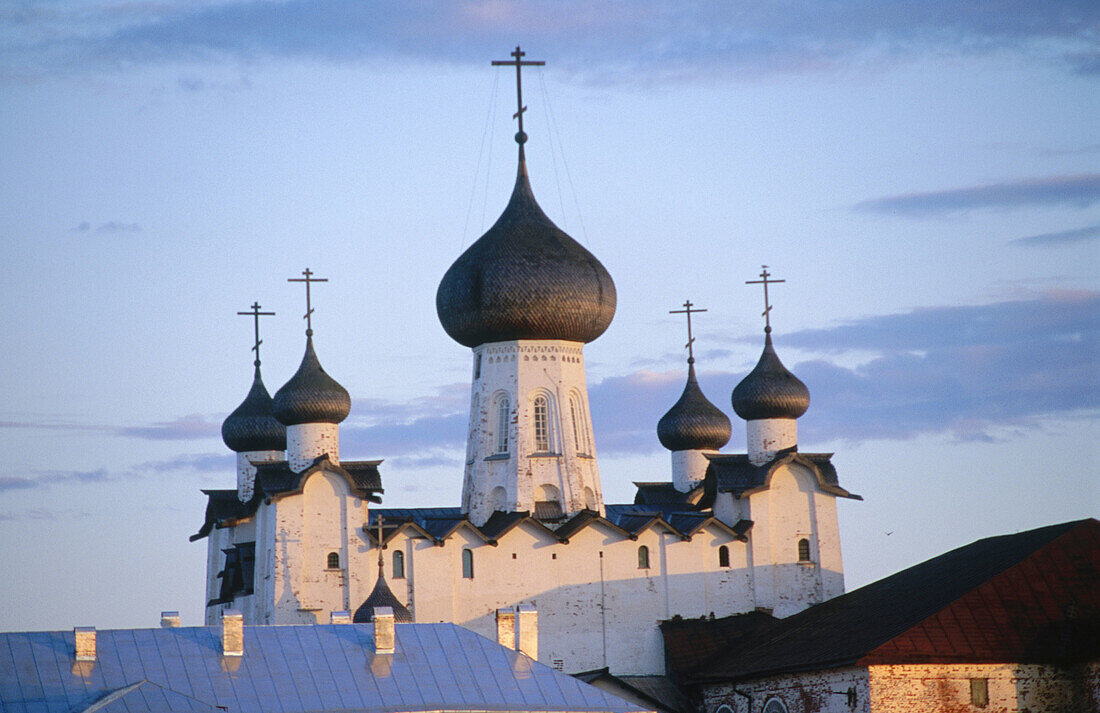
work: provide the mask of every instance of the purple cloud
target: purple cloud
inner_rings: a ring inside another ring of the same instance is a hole
[[[1092,73],[1097,63],[1089,39],[1100,23],[1094,3],[960,0],[929,0],[917,3],[887,3],[865,0],[804,4],[794,13],[786,5],[765,0],[701,4],[646,0],[626,5],[608,0],[515,0],[511,2],[450,2],[430,0],[421,3],[294,0],[275,2],[253,0],[215,4],[135,4],[118,2],[98,8],[54,8],[53,12],[9,11],[0,64],[29,71],[72,70],[82,62],[120,66],[178,59],[218,62],[227,58],[300,57],[330,61],[355,61],[374,58],[479,62],[517,43],[554,49],[553,61],[574,72],[633,81],[736,70],[744,74],[810,72],[872,60],[894,62],[931,53],[986,54],[1013,49],[1060,63],[1072,72]]]
[[[1009,241],[1009,244],[1030,247],[1062,246],[1075,243],[1091,241],[1100,238],[1100,223],[1081,228],[1022,237]]]
[[[860,212],[883,213],[913,217],[919,217],[981,209],[1003,209],[1039,205],[1064,205],[1081,208],[1087,207],[1100,200],[1100,173],[1026,179],[1017,181],[938,191],[903,194],[867,200],[856,204],[855,209]]]
[[[139,438],[149,440],[191,440],[220,437],[221,422],[211,421],[199,414],[192,414],[167,422],[163,422],[147,426],[124,427],[117,429],[119,435]]]

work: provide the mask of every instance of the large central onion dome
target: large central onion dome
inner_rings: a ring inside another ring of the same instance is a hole
[[[224,443],[232,450],[238,453],[256,451],[284,451],[286,447],[286,427],[273,416],[273,402],[261,378],[259,366],[257,362],[253,384],[245,399],[223,422],[221,431]]]
[[[689,371],[686,385],[680,398],[659,421],[657,428],[658,437],[663,446],[671,451],[696,450],[717,450],[727,444],[731,436],[731,420],[704,396],[697,382],[693,363],[689,363]]]
[[[515,186],[507,207],[492,227],[454,262],[442,279],[437,292],[437,313],[444,329],[456,341],[468,347],[494,342],[524,339],[553,339],[588,343],[599,337],[610,326],[616,307],[616,291],[610,275],[596,257],[560,229],[544,214],[533,195],[522,158]]]
[[[744,421],[775,418],[796,419],[804,414],[808,408],[810,399],[807,387],[782,364],[773,347],[770,333],[766,333],[764,351],[756,366],[733,390],[731,399],[734,410]]]
[[[306,350],[298,370],[284,386],[278,390],[274,398],[274,415],[282,424],[289,426],[310,423],[323,423],[338,424],[346,418],[350,411],[350,396],[346,389],[325,372],[315,353],[311,336],[307,336]]]

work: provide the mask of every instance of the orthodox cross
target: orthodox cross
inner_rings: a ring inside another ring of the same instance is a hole
[[[251,311],[245,312],[239,312],[236,314],[246,316],[250,315],[254,317],[254,323],[255,343],[252,350],[256,352],[256,357],[253,365],[258,368],[260,365],[259,346],[263,343],[259,336],[259,316],[274,316],[275,312],[260,312],[261,306],[256,302],[250,307]]]
[[[673,314],[685,314],[687,321],[688,341],[686,347],[689,352],[688,364],[694,364],[693,349],[694,336],[692,336],[691,319],[691,314],[709,311],[706,309],[691,309],[694,305],[687,299],[683,305],[685,309],[681,310],[673,310],[668,313]]]
[[[769,302],[768,289],[768,284],[784,283],[786,280],[769,280],[770,274],[767,270],[768,265],[762,265],[762,273],[760,274],[761,280],[751,281],[746,281],[746,284],[763,284],[765,308],[762,314],[766,319],[765,333],[771,333],[770,320],[770,313],[771,307]]]
[[[523,129],[523,120],[522,116],[526,109],[522,101],[521,66],[544,66],[546,61],[526,61],[522,59],[525,55],[518,45],[511,55],[515,60],[495,60],[491,62],[491,66],[515,66],[517,82],[517,111],[512,118],[518,119],[518,131],[515,137],[521,149],[528,138]]]
[[[310,284],[314,282],[327,282],[328,278],[319,278],[313,277],[314,273],[307,267],[303,272],[304,278],[289,278],[287,282],[304,282],[306,286],[306,293],[307,311],[304,317],[307,321],[307,328],[306,333],[307,337],[311,337],[313,333],[311,326],[311,317],[313,310],[311,306],[311,297]]]

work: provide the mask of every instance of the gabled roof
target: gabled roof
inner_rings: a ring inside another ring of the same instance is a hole
[[[454,624],[397,624],[395,654],[375,654],[372,625],[245,626],[243,656],[222,657],[219,627],[98,630],[96,662],[74,662],[73,632],[20,632],[0,634],[0,709],[8,713],[72,713],[102,703],[101,712],[158,713],[165,711],[207,711],[218,705],[239,713],[442,711],[600,711],[624,713],[641,709]]]
[[[780,452],[773,460],[759,466],[750,463],[747,454],[706,454],[709,462],[704,480],[704,494],[699,507],[712,507],[717,493],[732,493],[736,499],[769,487],[771,475],[781,466],[791,464],[801,465],[813,472],[817,479],[819,488],[825,492],[847,498],[862,500],[861,496],[853,494],[839,486],[836,470],[831,461],[832,453],[800,453],[793,449]]]
[[[693,619],[675,618],[663,621],[659,624],[663,639],[668,670],[675,679],[683,681],[686,675],[710,664],[716,655],[737,645],[739,640],[779,621],[769,612],[758,610],[719,618],[702,618]]]
[[[384,492],[378,467],[382,461],[345,461],[340,464],[333,463],[326,454],[315,459],[311,465],[299,473],[294,473],[286,461],[252,463],[257,467],[253,497],[247,502],[240,502],[236,489],[201,490],[208,496],[208,501],[204,521],[198,532],[189,538],[192,542],[205,537],[216,527],[222,527],[254,514],[262,501],[275,499],[300,492],[308,476],[323,469],[339,474],[347,480],[353,494],[375,503],[381,503],[380,493]]]
[[[979,540],[782,620],[741,641],[733,641],[731,651],[688,677],[691,682],[734,681],[781,673],[856,665],[923,663],[1070,663],[1100,658],[1100,522],[1094,519],[1054,525],[1030,531]]]
[[[672,482],[634,482],[637,489],[634,502],[635,505],[650,506],[669,506],[673,505],[685,510],[693,509],[702,495],[702,486],[697,487],[690,491],[684,492],[677,490]]]

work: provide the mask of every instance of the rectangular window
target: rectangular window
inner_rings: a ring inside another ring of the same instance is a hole
[[[970,681],[970,690],[971,704],[976,707],[980,707],[985,708],[988,704],[988,679],[984,678],[972,678]]]
[[[500,400],[497,407],[498,412],[496,440],[496,448],[495,450],[497,454],[508,454],[509,401],[505,398]]]
[[[548,403],[546,397],[542,396],[537,396],[534,402],[534,421],[535,443],[535,451],[541,453],[546,453],[550,451],[548,420]]]

